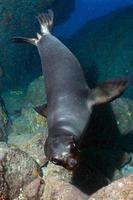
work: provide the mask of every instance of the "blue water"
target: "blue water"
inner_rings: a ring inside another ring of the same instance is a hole
[[[74,11],[71,15],[69,19],[66,23],[55,28],[55,34],[58,36],[63,36],[67,38],[71,37],[75,32],[79,29],[88,21],[90,21],[99,17],[107,14],[119,8],[128,6],[133,5],[133,0],[76,0],[75,6],[75,10]]]

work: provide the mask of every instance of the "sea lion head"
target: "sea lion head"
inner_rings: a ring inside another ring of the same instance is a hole
[[[69,134],[66,134],[65,130],[61,135],[55,134],[57,135],[52,134],[52,136],[49,135],[46,140],[44,148],[46,156],[51,162],[57,165],[63,166],[65,168],[69,170],[73,170],[78,167],[79,161],[79,151],[77,146],[76,141],[73,135]]]

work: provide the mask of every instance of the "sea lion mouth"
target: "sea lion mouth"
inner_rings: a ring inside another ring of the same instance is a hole
[[[61,166],[68,170],[73,170],[78,167],[79,163],[79,154],[80,154],[77,142],[77,140],[75,140],[74,136],[69,134],[66,134],[65,137],[60,137],[60,141],[58,137],[50,138],[50,137],[46,140],[44,148],[46,156],[47,156],[48,160],[52,162],[53,164]]]
[[[68,158],[64,160],[64,159],[51,158],[50,160],[53,164],[61,166],[68,170],[72,170],[76,169],[79,165],[79,161],[78,157],[71,156],[69,157]]]
[[[61,159],[63,160],[56,159],[58,158],[53,158],[50,160],[53,164],[61,166],[67,169],[67,170],[71,170],[69,171],[76,169],[79,165],[79,160],[77,156],[76,158],[71,156],[72,157],[69,157],[65,160]]]

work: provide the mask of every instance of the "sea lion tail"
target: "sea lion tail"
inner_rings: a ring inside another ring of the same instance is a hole
[[[49,34],[52,30],[53,24],[54,14],[52,10],[50,8],[47,13],[42,13],[37,16],[37,18],[41,27],[41,31],[42,35]]]
[[[43,35],[51,34],[49,33],[52,31],[53,21],[54,15],[53,11],[49,9],[47,13],[43,13],[38,15],[37,18],[41,27],[41,34],[37,33],[37,38],[32,38],[18,37],[14,37],[10,40],[13,42],[18,43],[29,43],[35,45],[36,47],[38,43]]]
[[[113,79],[115,80],[109,80],[104,82],[94,89],[92,89],[91,93],[92,103],[93,105],[97,105],[105,103],[110,102],[122,95],[127,88],[131,79],[132,78],[126,77],[122,77],[124,78]]]

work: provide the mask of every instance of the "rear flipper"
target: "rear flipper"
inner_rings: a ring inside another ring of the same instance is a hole
[[[18,37],[14,37],[11,39],[13,42],[20,43],[29,43],[35,45],[36,47],[38,43],[42,37],[43,36],[49,34],[50,34],[51,30],[52,32],[53,21],[54,15],[52,10],[48,10],[48,13],[45,13],[39,14],[37,18],[39,22],[41,29],[41,34],[37,33],[37,38],[30,38]]]
[[[129,84],[130,79],[125,77],[123,78],[122,78],[106,81],[104,82],[100,85],[94,89],[92,89],[91,94],[91,95],[89,96],[89,100],[90,102],[90,97],[91,96],[92,105],[97,105],[113,101],[113,100],[122,95],[127,88]]]

